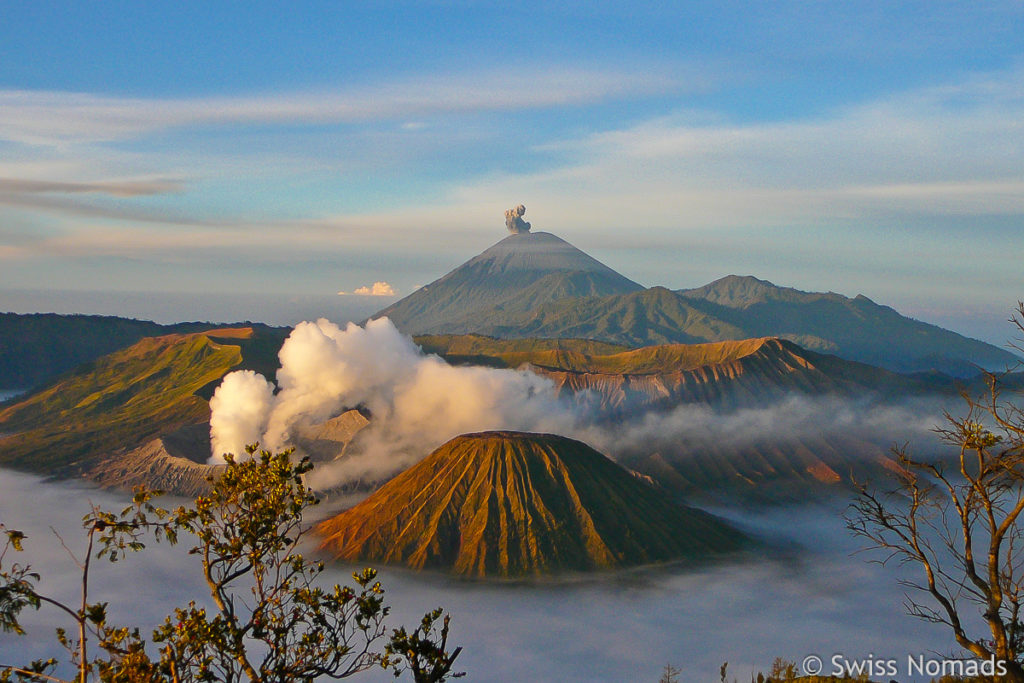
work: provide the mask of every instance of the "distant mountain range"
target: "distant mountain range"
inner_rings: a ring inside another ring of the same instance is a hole
[[[188,496],[205,489],[205,478],[215,471],[206,462],[210,454],[208,399],[225,373],[245,367],[273,377],[284,329],[231,328],[150,338],[81,366],[29,395],[0,408],[0,464],[58,476],[82,476],[105,486],[127,488],[143,483]],[[955,383],[947,377],[908,377],[878,368],[811,352],[788,341],[770,338],[708,344],[654,346],[636,350],[583,340],[503,340],[474,336],[450,337],[421,337],[424,348],[454,362],[530,370],[551,380],[563,399],[579,402],[590,419],[609,424],[649,413],[663,413],[685,404],[708,406],[718,413],[769,406],[794,395],[896,399],[928,393],[955,393]],[[846,478],[855,463],[859,474],[891,464],[885,454],[890,444],[855,434],[771,435],[738,445],[702,431],[683,438],[653,436],[611,455],[680,492],[727,490],[760,494],[764,483],[795,485],[793,496],[806,495],[806,485],[834,484]],[[353,410],[297,433],[296,445],[319,461],[344,458],[354,438],[373,418]]]
[[[852,299],[835,293],[807,293],[750,277],[728,276],[700,288],[675,292],[659,287],[645,289],[547,232],[511,235],[438,280],[377,313],[374,317],[388,316],[403,331],[412,335],[477,334],[500,338],[573,338],[594,340],[633,348],[658,344],[711,342],[773,336],[791,340],[806,348],[902,372],[939,372],[962,377],[977,374],[979,368],[1000,370],[1014,365],[1021,359],[1006,350],[904,316],[861,295]]]
[[[632,474],[582,442],[555,435],[508,432],[488,432],[458,436],[398,476],[361,503],[315,527],[323,539],[321,547],[339,559],[403,565],[416,569],[441,570],[463,575],[513,577],[572,571],[586,571],[682,560],[697,564],[743,547],[744,535],[710,514],[676,503],[668,494]]]
[[[29,389],[81,364],[135,343],[143,338],[169,334],[194,332],[211,328],[215,325],[200,323],[183,323],[175,325],[161,325],[153,322],[108,316],[0,313],[0,389]]]

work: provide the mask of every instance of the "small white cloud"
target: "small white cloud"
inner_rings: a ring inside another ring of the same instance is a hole
[[[426,128],[427,124],[421,121],[409,121],[401,124],[401,129],[405,130],[410,131],[420,130]]]
[[[396,293],[393,287],[385,281],[377,281],[371,286],[362,286],[354,290],[351,294],[362,296],[395,296]],[[342,296],[349,295],[344,290],[337,293]]]

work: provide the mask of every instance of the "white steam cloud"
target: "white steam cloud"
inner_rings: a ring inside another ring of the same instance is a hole
[[[279,351],[281,367],[277,374],[278,393],[270,398],[269,382],[249,370],[228,374],[212,401],[211,435],[215,460],[226,450],[238,453],[246,442],[258,441],[271,450],[287,447],[300,427],[321,423],[349,408],[362,407],[373,415],[367,435],[360,434],[359,455],[319,469],[317,484],[323,486],[365,476],[380,477],[421,457],[449,439],[465,432],[503,429],[567,431],[575,420],[571,407],[556,400],[553,383],[531,372],[477,367],[452,366],[436,356],[427,356],[385,317],[360,326],[350,323],[344,330],[324,319],[298,324]]]
[[[250,370],[241,370],[226,375],[210,400],[211,413],[211,446],[216,462],[223,462],[223,453],[242,454],[246,445],[259,441],[266,427],[274,397],[274,386],[261,375]]]

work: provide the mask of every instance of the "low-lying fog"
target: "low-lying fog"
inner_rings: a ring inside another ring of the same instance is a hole
[[[845,503],[726,513],[737,522],[771,540],[775,549],[734,562],[696,570],[672,569],[543,584],[500,585],[468,582],[389,569],[380,573],[394,609],[390,624],[415,624],[425,611],[442,605],[453,614],[451,642],[465,647],[458,663],[472,681],[657,681],[666,662],[682,668],[685,681],[717,681],[722,661],[739,681],[748,680],[752,671],[767,670],[776,655],[798,662],[812,652],[828,660],[838,652],[850,659],[898,657],[902,663],[907,656],[952,651],[952,642],[945,630],[905,616],[893,569],[866,563],[863,555],[851,557],[859,542],[844,530],[841,516]],[[128,497],[69,483],[46,483],[37,477],[1,470],[0,475],[0,522],[27,533],[26,552],[15,559],[27,560],[42,573],[45,590],[72,599],[81,576],[48,527],[53,525],[74,550],[83,547],[77,524],[90,501],[119,509]],[[93,600],[110,601],[112,620],[141,625],[145,632],[176,607],[205,592],[195,561],[183,548],[154,545],[123,563],[96,563]],[[0,635],[0,663],[24,663],[35,657],[60,656],[51,629],[62,622],[46,609],[25,615],[29,636]],[[327,573],[325,581],[347,582],[350,568],[340,567]],[[355,680],[393,681],[389,674],[373,672]],[[927,680],[907,676],[901,669],[898,681]]]

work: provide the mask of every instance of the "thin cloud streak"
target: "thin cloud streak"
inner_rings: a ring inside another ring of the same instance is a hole
[[[92,182],[74,182],[13,178],[0,178],[0,193],[67,193],[76,194],[80,193],[101,194],[117,197],[127,197],[144,196],[176,192],[181,190],[183,185],[180,181],[160,180],[139,180]]]
[[[584,105],[615,98],[664,92],[680,88],[673,79],[655,74],[555,68],[513,73],[490,73],[428,78],[342,92],[300,93],[281,95],[179,99],[124,98],[86,93],[12,90],[0,91],[0,139],[35,145],[54,145],[127,139],[170,128],[239,124],[316,124],[347,123],[420,117],[449,113],[530,109]]]

